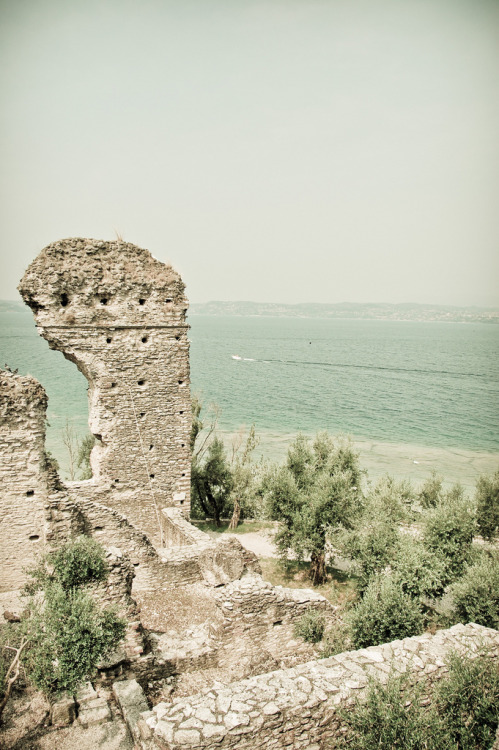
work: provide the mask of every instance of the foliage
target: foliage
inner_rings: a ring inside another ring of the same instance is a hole
[[[25,668],[33,684],[46,693],[66,691],[71,693],[75,692],[79,684],[92,674],[100,658],[115,646],[124,635],[127,624],[111,610],[99,610],[93,599],[79,588],[65,589],[59,582],[51,582],[44,589],[44,595],[31,599],[29,618],[22,624],[29,643],[24,655]]]
[[[224,445],[221,439],[215,436],[208,446],[202,461],[193,457],[191,472],[191,478],[193,498],[200,506],[205,515],[213,517],[218,528],[221,523],[220,519],[227,510],[231,492],[233,487],[233,480]]]
[[[94,539],[82,535],[71,540],[56,550],[48,552],[41,560],[39,565],[29,571],[31,580],[26,586],[27,593],[31,594],[56,580],[65,589],[80,586],[93,581],[102,580],[106,577],[108,570],[102,546]]]
[[[252,461],[252,455],[259,442],[255,432],[256,427],[252,426],[247,435],[241,429],[232,442],[232,453],[230,462],[232,475],[232,485],[230,501],[233,506],[233,512],[229,528],[233,530],[238,526],[241,514],[250,509],[254,504],[256,468]]]
[[[343,530],[336,535],[334,539],[335,547],[339,549],[342,555],[355,561],[359,573],[358,586],[360,593],[366,589],[371,578],[374,574],[379,573],[389,565],[395,554],[399,537],[398,527],[394,523],[381,515],[373,518],[368,515],[364,515],[359,525],[354,530]]]
[[[28,678],[34,685],[48,694],[64,691],[75,692],[79,684],[92,675],[99,660],[115,647],[123,637],[126,629],[126,621],[118,617],[113,609],[100,609],[94,600],[80,586],[105,577],[107,573],[103,547],[87,537],[79,537],[57,550],[44,555],[37,566],[28,572],[32,579],[23,592],[30,597],[15,633],[18,642],[2,643],[16,653],[6,675],[11,678],[0,702],[0,715],[8,699],[13,682],[18,678],[20,658]]]
[[[398,582],[404,592],[414,599],[428,598],[433,599],[440,597],[444,592],[445,564],[435,553],[427,549],[421,541],[409,535],[401,534],[391,564],[394,580]]]
[[[465,496],[462,487],[458,484],[446,493],[435,507],[426,512],[423,522],[423,535],[425,546],[442,560],[445,566],[443,585],[453,582],[463,573],[466,564],[471,558],[473,537],[476,529],[476,516],[475,509]]]
[[[92,478],[92,471],[90,463],[90,455],[95,443],[95,437],[88,433],[78,444],[78,449],[76,459],[76,464],[80,470],[80,480],[86,480]]]
[[[194,394],[191,404],[192,416],[190,444],[192,454],[191,473],[191,498],[193,514],[214,518],[218,529],[221,525],[221,515],[232,514],[230,528],[235,529],[244,513],[254,514],[255,507],[257,478],[260,467],[255,465],[252,460],[252,455],[259,441],[252,425],[247,435],[243,429],[233,438],[229,457],[223,442],[217,434],[219,410],[215,404],[208,409],[206,426],[201,416],[203,407],[201,397]]]
[[[397,747],[406,750],[421,750],[425,748],[436,750],[451,750],[451,746],[446,741],[445,734],[435,715],[421,709],[420,703],[422,698],[422,684],[411,686],[406,675],[391,675],[385,685],[370,676],[366,697],[356,701],[353,710],[340,712],[341,718],[348,730],[347,735],[339,745],[354,750],[372,750],[376,748],[383,750],[392,750]]]
[[[499,470],[491,477],[484,476],[480,477],[477,483],[475,499],[477,506],[477,523],[480,534],[485,538],[491,540],[499,533]]]
[[[328,534],[341,524],[351,526],[359,505],[361,471],[358,464],[358,456],[354,452],[350,443],[342,440],[336,444],[328,433],[318,433],[312,445],[303,435],[298,435],[289,448],[286,466],[281,467],[268,474],[263,483],[271,518],[282,522],[274,541],[282,557],[286,558],[290,549],[299,560],[311,555],[311,576],[314,583],[321,583],[326,579],[325,553]]]
[[[352,610],[349,616],[352,639],[356,649],[388,642],[397,639],[419,634],[423,631],[423,618],[418,602],[403,591],[399,582],[390,575],[378,575],[372,577],[362,599]]]
[[[321,612],[315,609],[309,608],[296,622],[294,626],[294,636],[303,638],[306,641],[312,643],[317,643],[322,640],[325,629],[325,617]]]
[[[441,501],[443,479],[434,469],[428,478],[426,479],[421,488],[417,498],[423,508],[427,509],[428,508],[434,507]]]
[[[11,624],[0,625],[0,721],[1,721],[4,710],[11,696],[14,685],[20,676],[21,668],[21,658],[27,643],[26,637],[21,633],[19,628],[15,627]]]
[[[44,456],[44,467],[47,471],[52,472],[58,473],[59,469],[59,464],[57,460],[50,451],[46,450]]]
[[[352,648],[352,643],[349,629],[347,624],[341,620],[338,620],[335,624],[326,630],[323,636],[320,657],[325,658],[341,653],[344,653]]]
[[[12,654],[13,650],[19,647],[21,639],[21,635],[18,627],[16,627],[11,623],[0,623],[0,695],[4,693],[6,675],[12,660]]]
[[[489,657],[486,652],[482,652],[475,658],[467,658],[452,652],[448,660],[449,674],[437,686],[435,692],[435,708],[444,726],[453,748],[461,750],[471,750],[492,747],[499,721],[499,672],[495,659]]]
[[[478,562],[468,567],[462,577],[449,588],[453,598],[454,620],[462,623],[473,622],[490,628],[499,629],[499,554],[495,552],[490,554],[484,553]]]
[[[472,659],[453,653],[448,658],[448,675],[439,681],[434,688],[432,705],[425,707],[422,703],[424,684],[411,685],[407,677],[391,674],[386,684],[370,678],[366,697],[357,700],[352,710],[341,710],[341,718],[349,732],[334,747],[347,747],[351,750],[392,750],[396,748],[409,750],[485,750],[493,745],[499,717],[497,711],[499,700],[499,673],[493,659],[482,653]]]
[[[408,481],[402,481],[398,482],[394,478],[387,474],[380,478],[376,484],[370,487],[365,499],[364,510],[364,515],[370,518],[380,518],[396,523],[407,520],[410,515],[410,510],[415,498],[412,487]]]

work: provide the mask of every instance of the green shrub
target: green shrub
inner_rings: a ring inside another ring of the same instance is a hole
[[[479,531],[482,536],[488,539],[493,539],[499,532],[499,470],[491,477],[481,476],[477,482],[475,499],[477,506],[477,522]]]
[[[432,704],[428,707],[421,705],[426,684],[422,683],[411,686],[406,676],[391,675],[386,684],[370,679],[366,696],[358,699],[351,710],[343,710],[339,713],[347,731],[346,735],[335,742],[332,747],[353,750],[392,750],[397,747],[403,750],[488,750],[493,744],[499,718],[497,707],[499,703],[499,674],[495,660],[488,657],[484,652],[473,658],[451,654],[448,660],[449,674],[435,685]]]
[[[74,693],[80,683],[92,675],[100,658],[117,645],[124,635],[127,623],[118,617],[113,610],[99,610],[93,599],[81,589],[65,589],[58,583],[50,583],[45,587],[43,596],[31,601],[29,618],[23,624],[23,629],[29,640],[29,647],[24,651],[23,661],[30,680],[45,693],[69,692]]]
[[[442,495],[442,489],[443,479],[433,470],[430,475],[423,484],[417,497],[418,501],[424,509],[435,507],[440,502]]]
[[[325,658],[351,650],[353,646],[348,625],[344,622],[340,620],[326,630],[323,636],[320,657]]]
[[[296,637],[302,637],[306,642],[316,643],[322,640],[325,628],[325,618],[323,614],[317,610],[310,608],[297,620],[294,626],[294,633]]]
[[[476,514],[474,505],[466,498],[460,485],[455,485],[444,497],[438,505],[426,513],[423,522],[423,533],[425,546],[445,563],[445,570],[443,584],[446,585],[454,581],[461,576],[467,563],[471,562],[473,536],[476,530]]]
[[[377,645],[397,639],[419,634],[423,631],[423,617],[418,603],[403,591],[399,583],[390,575],[375,575],[371,580],[360,602],[354,607],[349,616],[353,643],[358,648]]]
[[[420,704],[423,694],[423,685],[410,686],[407,676],[391,675],[386,685],[370,677],[366,697],[358,700],[352,710],[341,710],[340,715],[347,730],[346,737],[333,747],[344,747],[350,750],[393,750],[397,748],[404,750],[421,750],[425,748],[436,750],[451,750],[452,746],[445,736],[444,730],[435,713],[422,711]]]
[[[499,629],[499,554],[490,555],[484,554],[478,562],[468,567],[462,578],[453,584],[450,588],[453,600],[454,621],[463,623],[472,622],[495,629]]]
[[[96,540],[86,536],[80,536],[53,552],[49,553],[48,560],[53,568],[54,576],[60,583],[63,588],[67,589],[85,584],[92,581],[101,580],[106,577],[108,570],[105,560],[105,553],[102,547]]]
[[[496,661],[483,652],[478,657],[470,659],[454,653],[449,656],[448,661],[449,672],[447,677],[437,684],[434,696],[436,710],[452,743],[452,747],[461,750],[478,750],[492,748],[499,721],[499,672]]]
[[[432,599],[440,597],[444,593],[445,564],[437,555],[426,548],[423,543],[409,535],[401,535],[396,553],[391,565],[394,579],[399,583],[403,591],[414,599],[421,599],[425,597]]]
[[[361,592],[365,590],[373,574],[379,573],[390,564],[397,548],[399,536],[397,525],[381,515],[377,517],[364,517],[361,524],[353,530],[349,531],[345,530],[336,535],[333,542],[335,547],[340,550],[342,555],[355,561],[358,569],[358,590]]]

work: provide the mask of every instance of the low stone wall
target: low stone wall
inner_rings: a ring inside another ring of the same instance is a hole
[[[162,562],[166,564],[165,578],[169,583],[188,584],[203,581],[213,586],[219,586],[240,578],[244,571],[261,572],[256,555],[244,548],[236,538],[230,536],[214,539],[187,521],[181,511],[175,508],[164,508],[161,513],[163,537],[166,547],[160,551]]]
[[[252,665],[257,666],[259,662],[270,665],[260,671],[291,666],[297,663],[307,661],[316,657],[317,648],[294,635],[294,626],[306,611],[313,609],[323,613],[328,625],[332,624],[335,618],[335,609],[326,598],[310,589],[294,589],[271,585],[259,576],[246,576],[216,590],[215,596],[224,616],[224,620],[219,637],[224,646],[221,650],[219,661],[220,665],[237,663],[241,673],[244,669],[247,674],[255,671]]]
[[[189,545],[205,542],[209,540],[209,536],[187,521],[184,514],[177,509],[168,507],[161,510],[160,517],[160,521],[163,534],[163,543],[165,548]]]
[[[433,636],[428,634],[351,652],[242,680],[222,689],[213,688],[200,694],[177,700],[170,704],[158,703],[152,711],[143,713],[136,728],[136,737],[142,750],[183,750],[201,750],[212,747],[245,750],[279,748],[320,750],[342,731],[337,709],[363,692],[370,674],[386,682],[390,672],[411,673],[413,679],[435,681],[447,671],[445,658],[452,649],[473,656],[481,645],[491,647],[491,656],[497,659],[499,655],[499,632],[469,623],[438,632]]]

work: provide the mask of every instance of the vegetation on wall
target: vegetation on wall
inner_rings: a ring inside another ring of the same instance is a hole
[[[499,719],[497,708],[499,701],[499,675],[496,662],[484,651],[476,657],[471,659],[452,653],[448,660],[448,674],[433,686],[431,702],[425,695],[425,683],[411,684],[406,676],[391,674],[386,684],[371,680],[365,697],[358,699],[353,709],[342,711],[342,720],[347,731],[344,737],[337,739],[330,749],[347,747],[351,750],[392,750],[397,747],[406,750],[486,750],[493,745]]]
[[[91,676],[101,658],[117,646],[125,632],[127,622],[119,617],[114,609],[101,609],[85,587],[106,577],[108,572],[103,548],[89,537],[77,537],[57,550],[48,552],[35,567],[28,571],[30,578],[25,591],[27,602],[19,624],[3,627],[0,663],[0,716],[11,694],[14,685],[23,670],[28,680],[46,694],[65,692],[74,693],[80,684]]]

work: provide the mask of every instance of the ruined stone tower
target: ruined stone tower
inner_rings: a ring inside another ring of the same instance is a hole
[[[0,475],[2,479],[0,514],[0,592],[14,590],[24,584],[25,576],[22,569],[34,561],[36,553],[45,540],[45,508],[49,492],[47,478],[45,451],[45,430],[47,399],[44,389],[33,377],[14,374],[9,371],[0,371]]]
[[[172,268],[154,259],[148,251],[122,241],[106,242],[73,237],[54,243],[45,248],[27,270],[19,286],[19,291],[34,313],[38,329],[51,348],[59,350],[85,375],[89,384],[89,427],[97,442],[91,456],[93,479],[71,487],[72,493],[93,497],[118,510],[155,542],[159,543],[158,510],[166,506],[180,506],[188,516],[190,500],[190,459],[189,440],[191,420],[189,386],[189,348],[186,319],[187,304],[182,280]]]

